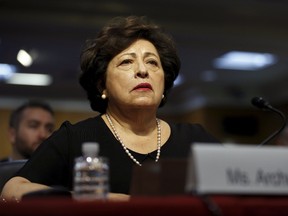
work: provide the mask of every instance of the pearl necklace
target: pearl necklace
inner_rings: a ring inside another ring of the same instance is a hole
[[[123,148],[128,155],[137,165],[142,166],[142,164],[137,160],[136,160],[127,148],[119,136],[111,119],[109,114],[107,112],[105,115],[112,129],[113,133],[116,138],[121,144]],[[161,147],[161,133],[160,120],[156,118],[157,130],[157,153],[156,157],[155,162],[159,162],[158,161],[160,157]]]

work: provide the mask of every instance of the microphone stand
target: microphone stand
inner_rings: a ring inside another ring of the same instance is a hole
[[[268,110],[278,114],[281,118],[283,122],[282,121],[282,126],[277,130],[260,143],[258,146],[261,146],[268,143],[270,141],[276,136],[286,127],[287,117],[279,110],[270,105],[269,103],[262,98],[260,97],[256,97],[251,100],[252,104],[258,108],[262,109],[262,110],[266,111]]]
[[[268,143],[270,141],[282,131],[286,126],[286,122],[287,120],[285,116],[282,112],[277,109],[276,109],[271,106],[269,109],[274,112],[281,116],[281,118],[283,121],[282,126],[277,130],[269,136],[258,145],[259,146],[261,146]]]

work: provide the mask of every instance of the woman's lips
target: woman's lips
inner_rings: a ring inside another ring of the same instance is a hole
[[[152,86],[148,83],[142,83],[138,85],[133,88],[133,90],[152,90]]]

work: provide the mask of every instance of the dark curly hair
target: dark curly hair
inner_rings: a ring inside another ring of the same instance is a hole
[[[79,82],[86,92],[92,110],[102,113],[105,113],[107,108],[107,100],[103,100],[101,97],[102,92],[105,88],[106,74],[106,70],[110,61],[118,54],[127,48],[138,39],[145,39],[152,43],[156,48],[159,54],[165,77],[164,97],[159,106],[160,107],[164,105],[166,101],[168,92],[173,86],[173,82],[177,78],[181,64],[172,37],[157,25],[152,23],[145,16],[129,16],[127,17],[117,17],[111,20],[99,33],[95,39],[87,40],[81,55],[81,73],[79,78]]]

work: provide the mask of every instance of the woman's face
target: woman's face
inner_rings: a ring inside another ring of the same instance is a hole
[[[146,40],[140,39],[135,42],[112,59],[108,65],[106,79],[106,88],[103,92],[107,95],[109,105],[118,106],[139,107],[149,107],[153,108],[158,107],[161,101],[164,90],[164,73],[157,50],[152,43]]]

